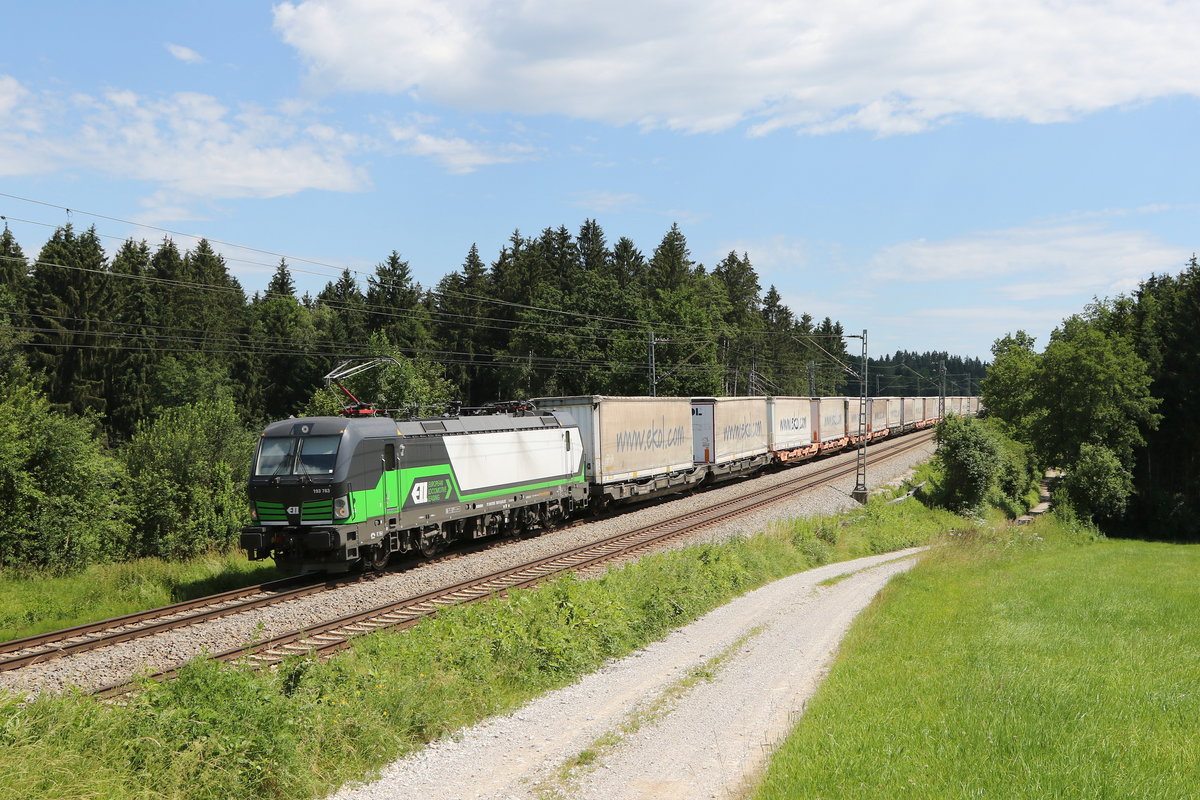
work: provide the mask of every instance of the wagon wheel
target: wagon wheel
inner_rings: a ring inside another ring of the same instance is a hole
[[[609,510],[609,499],[607,495],[597,495],[592,498],[590,502],[590,513],[593,518],[598,518],[604,515]]]

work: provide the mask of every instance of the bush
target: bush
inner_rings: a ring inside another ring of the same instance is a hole
[[[935,440],[938,445],[938,457],[944,469],[943,502],[950,509],[961,512],[975,512],[982,506],[989,490],[999,475],[1001,464],[1000,448],[981,422],[972,418],[950,414],[936,427]]]
[[[1133,476],[1112,451],[1102,446],[1086,443],[1081,445],[1079,458],[1071,467],[1064,478],[1063,485],[1074,507],[1079,514],[1089,520],[1121,517],[1133,492]]]
[[[130,533],[118,487],[124,475],[121,463],[110,455],[98,434],[98,428],[94,419],[54,413],[46,399],[30,386],[8,384],[0,392],[0,521],[0,568],[24,570],[30,568],[61,572],[75,570],[118,552]]]
[[[241,426],[235,405],[228,399],[217,399],[166,410],[156,421],[141,424],[121,453],[130,477],[129,502],[133,510],[136,535],[126,556],[155,556],[172,559],[186,558],[209,550],[226,549],[234,544],[247,513],[244,484],[255,437]]]

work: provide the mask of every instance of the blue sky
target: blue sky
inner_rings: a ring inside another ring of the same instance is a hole
[[[395,248],[426,286],[460,265],[472,242],[491,260],[510,234],[598,219],[611,241],[628,235],[648,256],[674,221],[680,224],[696,260],[710,266],[731,250],[748,253],[765,288],[774,283],[794,311],[839,318],[850,332],[868,328],[874,355],[900,348],[985,356],[996,337],[1023,327],[1044,344],[1053,326],[1094,298],[1128,291],[1150,273],[1176,273],[1198,247],[1200,4],[1154,0],[1096,3],[1013,0],[1001,5],[929,0],[810,2],[487,0],[299,0],[278,4],[239,2],[10,3],[0,66],[0,192],[141,224],[127,224],[72,212],[71,221],[112,237],[162,238],[153,226],[219,239],[232,269],[250,293],[264,287],[277,258],[232,247],[234,243],[289,256],[302,289],[318,290],[338,267],[368,271]],[[68,215],[55,208],[0,196],[0,210],[30,256]]]

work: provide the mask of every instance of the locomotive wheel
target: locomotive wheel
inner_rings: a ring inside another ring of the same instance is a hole
[[[377,573],[383,572],[389,559],[390,554],[387,550],[384,544],[380,543],[370,548],[367,555],[364,559],[364,565],[370,570]]]
[[[446,538],[440,531],[435,528],[421,534],[418,545],[418,549],[425,558],[433,558],[445,550],[448,544]]]

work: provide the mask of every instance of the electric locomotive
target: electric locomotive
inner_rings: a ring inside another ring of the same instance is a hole
[[[254,560],[272,557],[282,568],[297,572],[338,572],[359,565],[379,571],[393,553],[419,552],[431,557],[454,541],[502,534],[531,535],[559,524],[579,504],[586,502],[588,492],[583,470],[583,445],[575,421],[565,413],[518,411],[409,420],[380,416],[294,418],[273,423],[262,432],[253,459],[248,488],[253,524],[242,529],[241,545]]]

